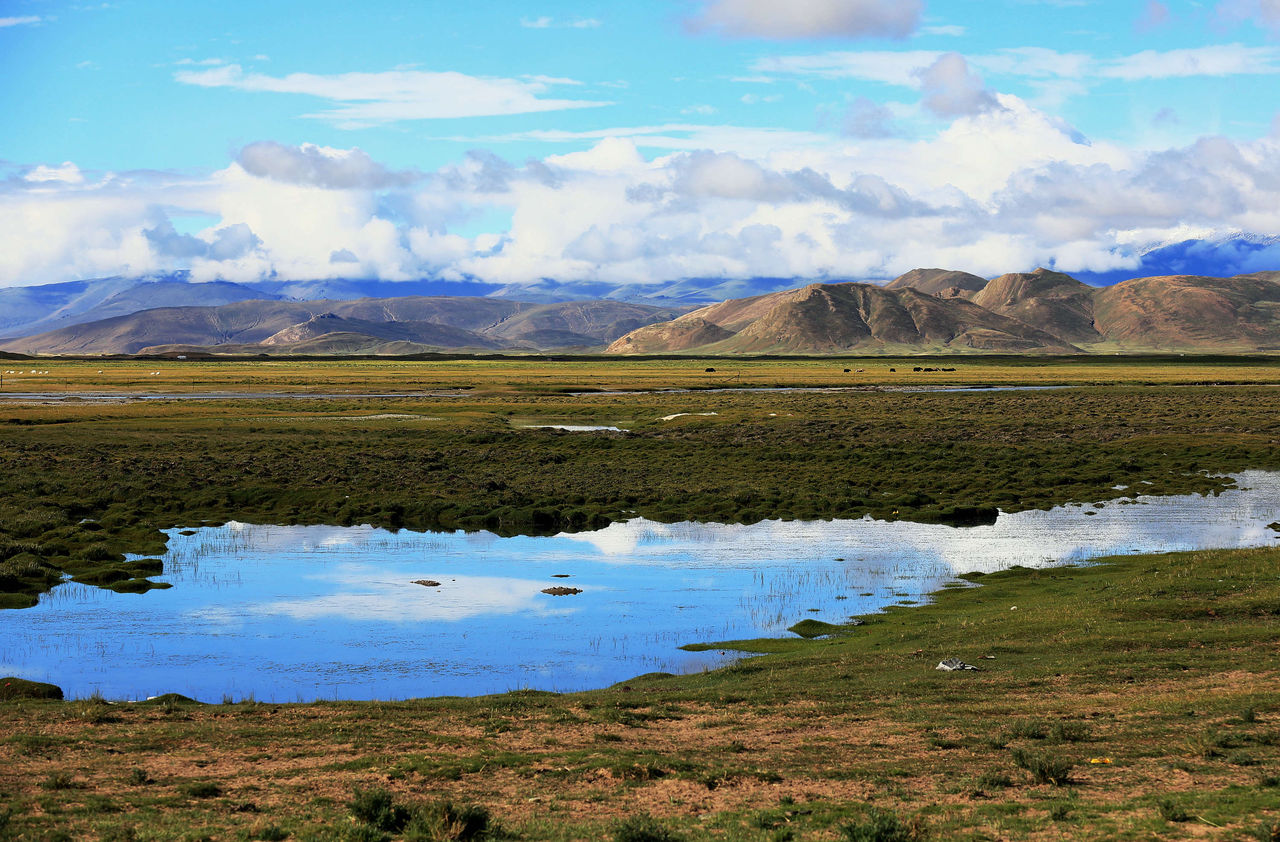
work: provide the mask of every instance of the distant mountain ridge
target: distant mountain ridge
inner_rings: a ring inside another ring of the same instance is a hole
[[[1280,272],[1264,272],[1226,278],[1181,275],[1134,279],[1103,288],[1089,286],[1068,275],[1044,269],[1029,273],[1010,273],[978,284],[975,276],[949,270],[923,269],[910,272],[881,287],[864,283],[813,284],[793,290],[728,301],[694,310],[668,323],[647,326],[621,337],[608,348],[609,353],[835,353],[951,352],[1062,353],[1133,351],[1210,351],[1231,353],[1280,350]]]
[[[0,342],[0,351],[37,354],[132,354],[206,350],[241,353],[333,353],[356,354],[405,353],[444,350],[492,351],[505,350],[599,349],[619,336],[647,324],[672,319],[684,310],[618,302],[570,302],[543,304],[483,298],[410,296],[393,298],[303,302],[250,300],[210,307],[157,308],[58,329],[33,336]]]

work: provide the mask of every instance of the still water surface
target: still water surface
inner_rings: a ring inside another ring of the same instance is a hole
[[[504,538],[488,533],[394,533],[369,527],[280,527],[233,523],[184,535],[171,531],[163,579],[175,587],[140,595],[120,594],[70,583],[58,587],[32,609],[0,612],[0,672],[59,684],[72,697],[99,691],[109,698],[128,699],[175,691],[206,701],[253,696],[261,701],[398,698],[480,694],[525,688],[565,691],[604,686],[650,671],[687,672],[722,664],[730,654],[681,652],[685,643],[789,634],[785,628],[807,617],[836,623],[895,603],[921,601],[962,572],[1080,561],[1108,554],[1272,545],[1279,535],[1266,525],[1280,519],[1280,473],[1247,472],[1237,477],[1239,488],[1208,499],[1190,495],[1002,514],[994,525],[965,528],[882,521],[764,522],[752,525],[659,524],[639,519],[585,534]],[[583,589],[578,595],[550,596],[541,590],[559,585]]]

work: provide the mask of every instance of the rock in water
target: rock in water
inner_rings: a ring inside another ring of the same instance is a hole
[[[556,586],[541,590],[542,593],[554,596],[575,595],[583,592],[582,589],[560,586]]]

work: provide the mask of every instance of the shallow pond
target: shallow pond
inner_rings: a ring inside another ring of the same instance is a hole
[[[1086,560],[1107,554],[1268,545],[1280,537],[1266,525],[1280,518],[1280,473],[1247,472],[1236,477],[1240,488],[1214,497],[1180,496],[1002,514],[994,525],[965,528],[882,521],[764,522],[752,525],[659,524],[639,519],[585,534],[505,538],[486,533],[394,533],[369,527],[276,527],[234,523],[170,536],[164,579],[175,587],[136,596],[71,584],[59,586],[32,609],[0,612],[0,673],[54,682],[74,697],[100,691],[109,698],[137,698],[174,691],[212,702],[229,697],[281,701],[324,699],[387,699],[533,688],[564,691],[604,686],[650,671],[685,672],[716,666],[732,655],[680,651],[686,643],[788,634],[786,628],[805,618],[837,622],[896,603],[919,602],[962,572]],[[542,591],[559,585],[582,591],[556,597]]]

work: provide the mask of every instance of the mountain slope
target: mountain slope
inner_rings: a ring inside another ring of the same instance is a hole
[[[912,270],[885,284],[884,288],[891,290],[910,288],[929,294],[945,298],[971,298],[988,284],[987,279],[962,271],[933,268],[921,268]]]
[[[1181,275],[1136,279],[1098,290],[1095,295],[1095,318],[1099,331],[1109,340],[1122,346],[1175,350],[1207,350],[1230,351],[1280,350],[1280,273],[1266,272],[1229,278]]]
[[[1094,326],[1094,295],[1097,290],[1068,275],[1040,268],[1031,273],[1008,273],[992,280],[970,298],[973,302],[995,313],[1013,318],[1073,343],[1095,343],[1104,339]]]

